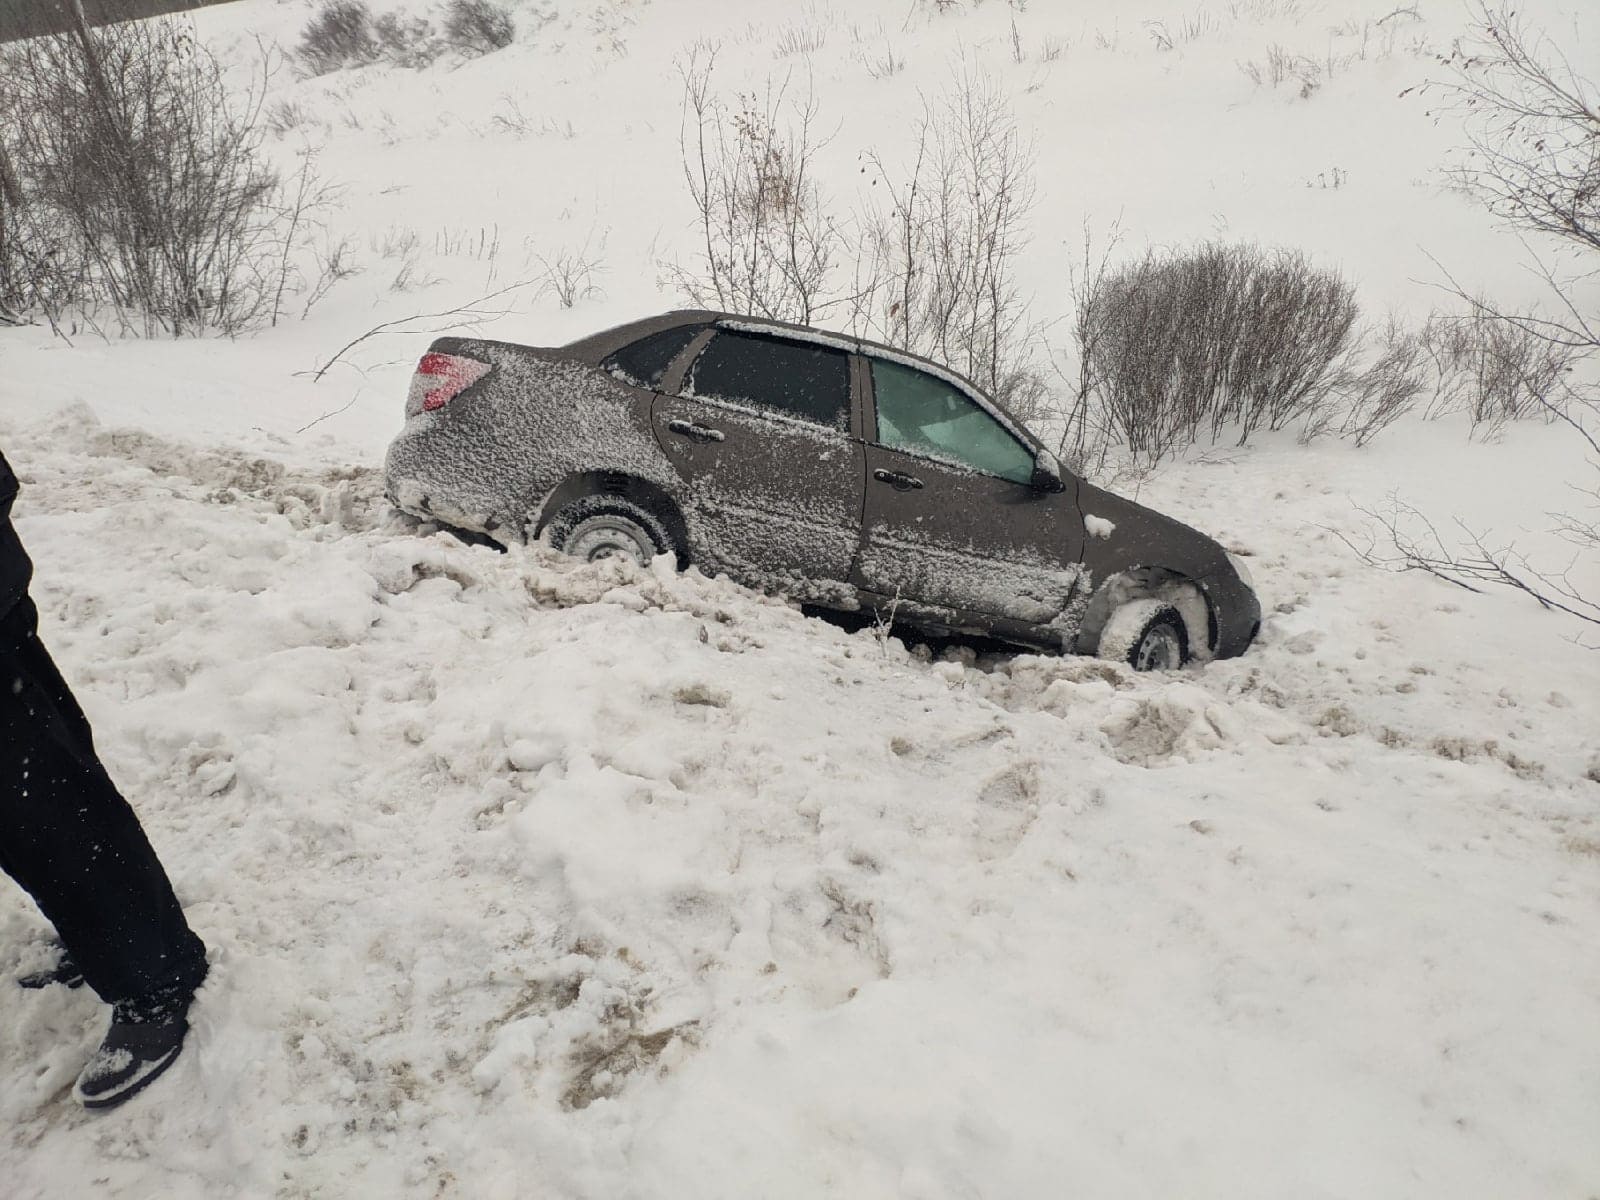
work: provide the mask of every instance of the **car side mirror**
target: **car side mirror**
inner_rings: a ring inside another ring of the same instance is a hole
[[[1064,492],[1066,488],[1060,463],[1049,451],[1041,449],[1036,455],[1033,472],[1030,482],[1032,487],[1039,490],[1054,493]]]

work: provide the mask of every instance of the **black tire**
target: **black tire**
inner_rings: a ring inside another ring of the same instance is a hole
[[[1101,657],[1123,660],[1136,671],[1177,670],[1189,661],[1189,653],[1187,629],[1178,611],[1170,605],[1150,600],[1128,602],[1113,613],[1101,635]]]
[[[1129,652],[1129,664],[1137,671],[1178,670],[1189,661],[1186,627],[1178,613],[1169,607],[1150,618]]]
[[[630,558],[645,567],[658,554],[679,555],[663,523],[644,507],[624,497],[611,494],[595,494],[570,502],[553,516],[544,528],[549,546],[559,551],[587,561],[619,556]]]

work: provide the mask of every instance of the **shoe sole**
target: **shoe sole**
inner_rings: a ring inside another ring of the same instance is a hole
[[[152,1064],[141,1074],[135,1076],[115,1090],[99,1096],[89,1097],[82,1094],[75,1084],[72,1097],[84,1108],[90,1110],[103,1110],[117,1106],[139,1093],[168,1069],[178,1056],[182,1049],[181,1044],[171,1050],[168,1055]]]

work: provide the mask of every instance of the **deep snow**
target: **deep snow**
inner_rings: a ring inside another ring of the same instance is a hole
[[[105,1018],[84,993],[13,993],[0,1012],[0,1194],[34,1196],[1023,1196],[1588,1197],[1600,1188],[1600,661],[1573,624],[1519,600],[1367,568],[1343,542],[1390,493],[1562,563],[1544,513],[1571,506],[1584,457],[1561,429],[1525,425],[1486,445],[1452,421],[1402,423],[1366,449],[1282,442],[1196,454],[1139,483],[1140,498],[1247,554],[1268,615],[1247,656],[1155,678],[1096,661],[1034,657],[932,661],[872,628],[853,635],[721,581],[468,547],[391,519],[376,474],[427,333],[374,338],[319,384],[295,376],[377,321],[444,308],[483,290],[484,262],[422,252],[439,284],[393,293],[384,232],[499,226],[502,243],[550,246],[604,230],[607,293],[568,311],[540,296],[478,333],[550,344],[675,302],[652,282],[658,255],[686,251],[671,56],[720,26],[730,73],[765,74],[786,21],[827,27],[812,69],[841,126],[831,178],[845,194],[858,148],[911,112],[960,46],[1003,69],[1043,150],[1031,285],[1053,298],[1084,214],[1155,242],[1228,232],[1310,247],[1348,269],[1371,306],[1433,304],[1424,249],[1515,291],[1521,248],[1427,176],[1454,135],[1394,98],[1428,68],[1403,48],[1346,69],[1310,99],[1251,86],[1235,63],[1287,38],[1316,51],[1343,19],[1381,17],[1388,5],[1303,5],[1300,15],[1237,20],[1163,53],[1143,23],[1195,11],[1156,3],[1098,22],[1088,5],[1032,3],[1016,18],[1030,45],[1070,40],[1058,60],[1009,63],[1009,10],[999,2],[902,31],[906,5],[748,6],[750,26],[730,31],[709,2],[568,8],[539,38],[455,70],[354,72],[278,86],[321,124],[351,193],[330,231],[360,235],[368,267],[304,322],[236,342],[65,344],[38,328],[0,332],[0,441],[25,483],[17,523],[36,560],[43,631],[94,722],[103,756],[141,814],[215,960],[187,1051],[164,1081],[122,1111],[91,1118],[66,1095]],[[43,962],[46,926],[15,889],[0,888],[0,978]],[[198,18],[223,45],[256,27],[289,39],[310,9],[248,0]],[[505,93],[577,133],[520,140],[489,120]],[[909,66],[874,80],[856,56],[882,36]],[[1416,34],[1447,42],[1454,10],[1425,4]],[[1340,188],[1304,187],[1303,174],[1338,164]]]

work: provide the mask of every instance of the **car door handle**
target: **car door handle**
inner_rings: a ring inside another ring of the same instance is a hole
[[[921,480],[909,475],[879,468],[873,471],[874,480],[890,484],[898,491],[905,491],[924,488],[924,484]]]
[[[725,434],[720,430],[699,425],[681,418],[675,418],[667,421],[667,427],[670,431],[700,443],[721,442],[725,440]]]

